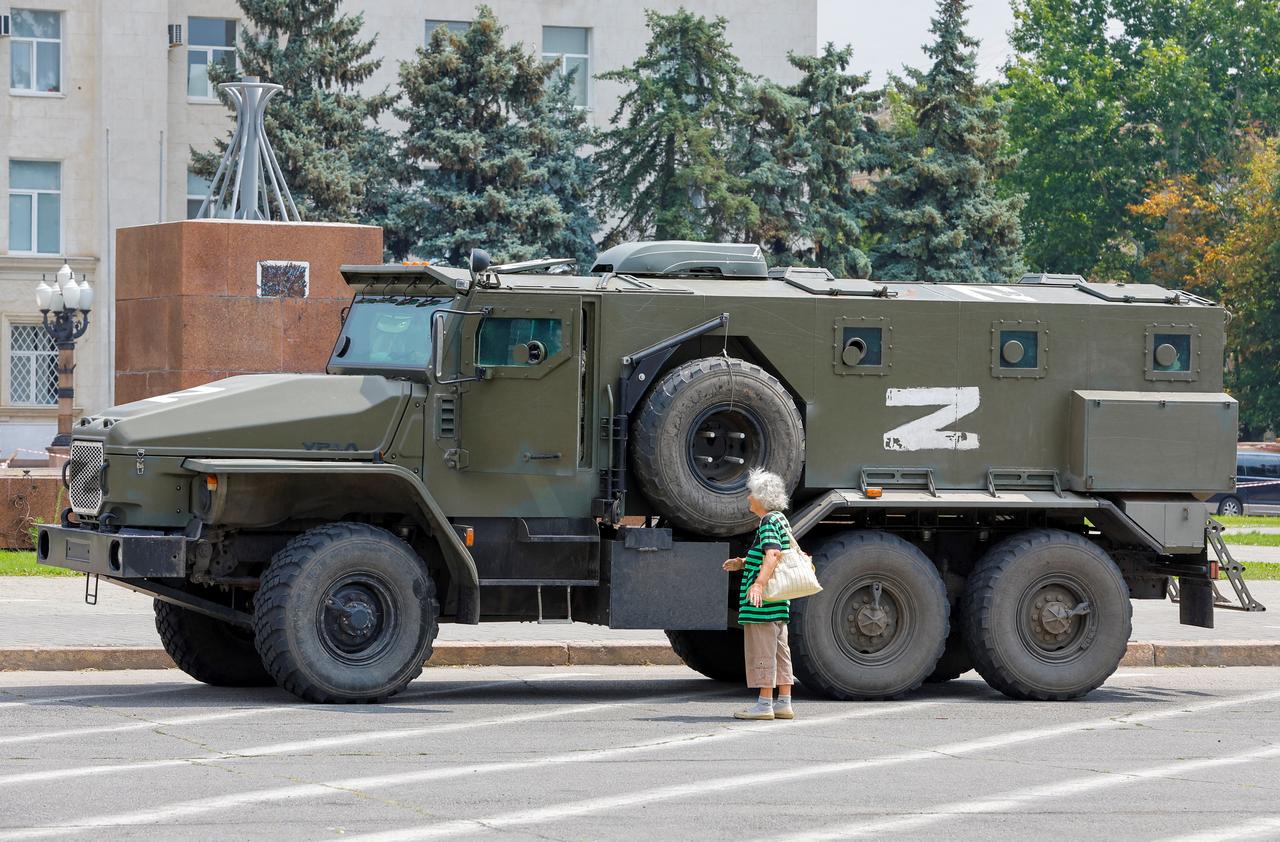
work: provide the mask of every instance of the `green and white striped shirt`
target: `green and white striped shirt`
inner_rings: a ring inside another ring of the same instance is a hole
[[[790,547],[790,533],[788,521],[780,512],[772,512],[762,518],[754,543],[744,559],[743,575],[740,589],[739,624],[789,621],[789,601],[765,602],[758,608],[748,602],[748,592],[758,575],[767,551],[773,549],[785,551]]]

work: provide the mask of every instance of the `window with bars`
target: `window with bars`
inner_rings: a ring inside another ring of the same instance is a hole
[[[52,339],[40,324],[15,324],[10,326],[9,347],[9,404],[17,405],[53,406],[57,404],[58,381],[57,360],[57,351]]]

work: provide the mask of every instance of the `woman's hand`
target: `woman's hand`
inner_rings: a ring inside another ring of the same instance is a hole
[[[748,600],[751,605],[758,608],[762,606],[763,601],[763,586],[757,582],[751,586],[748,592]]]
[[[726,560],[721,567],[727,572],[732,572],[741,571],[744,566],[744,559],[740,557],[737,557]]]

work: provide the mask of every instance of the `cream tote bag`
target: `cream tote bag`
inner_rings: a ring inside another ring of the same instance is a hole
[[[816,569],[811,558],[800,549],[788,523],[787,530],[789,541],[789,549],[783,551],[779,562],[765,588],[764,599],[772,602],[796,599],[815,594],[823,590],[816,576]]]

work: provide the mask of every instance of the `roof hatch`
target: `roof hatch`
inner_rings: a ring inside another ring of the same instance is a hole
[[[759,246],[754,244],[709,243],[690,241],[649,241],[618,245],[599,254],[591,271],[594,275],[608,273],[648,276],[716,277],[723,278],[767,278],[767,266]]]

